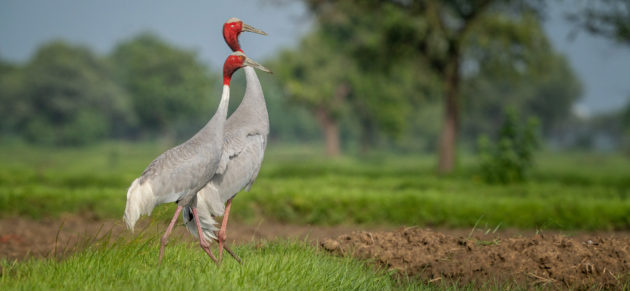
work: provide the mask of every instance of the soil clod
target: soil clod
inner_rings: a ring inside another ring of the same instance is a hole
[[[346,256],[350,255],[363,259],[368,259],[383,267],[429,282],[448,280],[462,284],[482,284],[486,282],[509,282],[531,286],[567,287],[581,289],[596,286],[607,289],[621,289],[630,281],[630,237],[613,237],[582,240],[557,234],[537,235],[526,237],[510,237],[500,238],[495,236],[479,235],[467,238],[453,236],[424,229],[407,229],[391,232],[371,232],[360,231],[324,241],[321,246],[326,250],[339,255]]]

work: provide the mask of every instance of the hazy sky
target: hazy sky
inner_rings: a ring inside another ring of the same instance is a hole
[[[130,38],[143,31],[150,31],[179,46],[197,51],[203,59],[216,67],[222,65],[230,50],[224,42],[221,33],[222,24],[230,17],[238,17],[248,24],[266,31],[270,36],[247,33],[240,38],[242,46],[249,57],[260,60],[273,55],[280,47],[294,45],[309,28],[308,16],[300,2],[296,1],[289,5],[276,5],[269,1],[242,0],[224,1],[215,1],[113,0],[103,1],[57,0],[53,1],[41,0],[1,0],[0,5],[0,57],[14,61],[23,61],[28,59],[39,45],[53,39],[62,39],[89,46],[99,53],[109,53],[118,41]]]
[[[248,23],[269,33],[266,37],[250,34],[241,37],[241,43],[247,55],[258,61],[273,55],[279,48],[294,45],[310,26],[308,17],[300,1],[283,1],[292,4],[274,5],[267,1],[244,0],[222,1],[161,1],[138,0],[130,1],[118,0],[100,1],[58,0],[54,1],[40,0],[21,1],[17,0],[1,0],[0,5],[0,57],[13,61],[22,62],[28,59],[39,45],[53,39],[61,39],[86,45],[102,54],[109,53],[116,43],[143,31],[151,31],[170,42],[197,51],[203,60],[215,66],[220,65],[230,51],[223,41],[220,30],[222,25],[229,17],[236,16]],[[619,46],[607,40],[581,33],[571,41],[568,36],[573,27],[563,19],[562,12],[575,6],[575,1],[565,1],[560,4],[552,2],[545,28],[556,49],[566,54],[584,85],[584,96],[580,103],[580,107],[594,112],[618,108],[630,100],[630,47]]]

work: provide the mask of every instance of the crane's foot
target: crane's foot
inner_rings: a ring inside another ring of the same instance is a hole
[[[217,237],[216,241],[218,242],[219,256],[219,263],[223,262],[222,261],[222,258],[223,250],[226,250],[238,263],[242,265],[242,262],[240,258],[225,244],[226,236],[225,231],[220,231],[216,233],[216,237]]]
[[[200,240],[200,245],[201,247],[214,262],[215,264],[219,265],[220,263],[211,251],[209,243],[202,238]]]

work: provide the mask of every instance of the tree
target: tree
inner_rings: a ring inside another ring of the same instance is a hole
[[[507,107],[518,109],[519,113],[526,116],[536,116],[542,123],[543,135],[552,136],[555,129],[569,117],[572,104],[581,96],[581,85],[564,56],[554,52],[542,28],[539,20],[533,15],[524,15],[520,17],[509,17],[502,14],[484,18],[482,24],[472,31],[467,40],[467,48],[466,58],[468,71],[464,74],[461,94],[463,98],[465,121],[463,125],[464,134],[474,140],[478,135],[489,132],[496,132],[499,121],[504,118],[503,113]]]
[[[304,82],[313,79],[313,85],[306,90],[315,95],[322,96],[329,93],[317,86],[325,81],[338,84],[344,94],[342,98],[323,97],[319,99],[334,105],[337,116],[342,115],[348,124],[346,131],[353,138],[358,135],[362,152],[366,152],[369,147],[375,144],[381,132],[388,137],[398,138],[406,128],[409,115],[413,112],[413,102],[425,98],[428,85],[434,79],[426,78],[428,68],[415,65],[414,55],[407,55],[407,62],[392,62],[392,57],[379,50],[383,47],[376,45],[384,41],[381,22],[375,21],[372,16],[355,9],[350,5],[340,9],[325,9],[317,14],[320,19],[315,30],[299,48],[302,55],[318,54],[317,58],[323,61],[306,62],[296,71],[287,71],[286,76]],[[321,111],[322,103],[301,102],[308,107],[319,107],[319,110],[313,110],[316,115],[322,116]],[[383,11],[385,18],[395,19],[401,15],[395,10]],[[317,71],[317,79],[310,76],[301,79],[298,75],[312,70]],[[321,64],[331,62],[331,72],[322,69]],[[277,66],[283,66],[287,59],[282,55]],[[324,127],[321,116],[319,122]],[[343,6],[345,2],[335,4]],[[339,124],[339,116],[335,120]],[[342,65],[337,64],[341,59]],[[302,100],[306,98],[296,98]]]
[[[585,8],[577,13],[571,14],[567,17],[580,27],[590,33],[603,36],[624,44],[630,45],[630,1],[626,0],[600,0],[596,1],[589,1]]]
[[[321,22],[331,21],[329,12],[339,10],[349,14],[350,9],[357,10],[362,9],[366,13],[373,14],[377,12],[396,10],[398,15],[403,14],[407,17],[373,17],[374,21],[384,25],[381,47],[376,47],[376,51],[384,52],[394,50],[401,56],[408,56],[407,54],[418,54],[423,56],[424,60],[439,77],[443,83],[444,109],[443,127],[440,139],[438,168],[440,172],[447,173],[453,170],[455,163],[455,154],[460,121],[460,88],[462,73],[461,69],[466,49],[465,40],[472,29],[491,11],[505,9],[514,14],[519,14],[519,10],[510,9],[517,3],[525,5],[523,1],[492,0],[450,1],[422,0],[400,1],[393,0],[389,1],[361,1],[309,0],[309,7]],[[349,31],[346,35],[350,44],[356,35]]]
[[[134,119],[123,91],[113,82],[107,65],[100,59],[96,57],[87,48],[69,45],[61,41],[54,41],[41,47],[29,63],[25,66],[20,82],[19,96],[22,100],[12,105],[16,126],[27,139],[33,142],[49,144],[84,144],[94,140],[108,136],[114,128],[127,126]]]
[[[621,139],[622,147],[626,152],[630,154],[630,102],[628,102],[622,111],[621,116],[622,130],[621,134],[622,138]]]
[[[170,142],[176,138],[176,132],[180,132],[183,137],[200,128],[203,122],[209,119],[212,115],[211,107],[219,102],[211,94],[218,83],[218,78],[212,77],[208,73],[207,68],[202,65],[195,53],[171,46],[153,35],[145,33],[118,45],[112,54],[111,59],[115,67],[116,78],[119,83],[131,96],[132,103],[139,120],[139,126],[146,132],[163,136]]]
[[[0,135],[7,135],[14,134],[17,132],[17,128],[19,116],[23,116],[26,109],[26,105],[23,98],[20,98],[19,92],[21,89],[22,82],[21,78],[22,72],[21,68],[17,66],[4,61],[0,59],[0,105],[0,116],[3,116],[3,121],[0,125]]]
[[[346,100],[350,92],[349,79],[354,64],[340,54],[336,54],[329,45],[325,43],[321,34],[316,32],[303,39],[297,51],[287,50],[279,54],[276,60],[272,65],[278,77],[284,84],[288,97],[295,102],[303,104],[312,111],[323,132],[327,155],[335,156],[340,154],[339,123],[339,116],[345,109]]]

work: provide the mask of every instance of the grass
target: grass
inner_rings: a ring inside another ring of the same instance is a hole
[[[630,161],[624,156],[577,153],[544,153],[539,156],[537,168],[530,182],[511,185],[490,185],[482,183],[476,175],[474,158],[464,155],[460,161],[460,171],[447,177],[434,174],[434,157],[418,155],[410,156],[375,155],[365,158],[325,159],[311,148],[277,147],[271,144],[259,177],[251,192],[239,194],[233,205],[232,217],[244,221],[255,221],[262,218],[294,223],[325,224],[341,223],[431,225],[466,227],[489,225],[543,229],[630,229]],[[157,266],[158,238],[138,236],[130,241],[122,238],[85,244],[88,248],[63,258],[33,259],[15,262],[0,259],[0,290],[79,289],[94,290],[199,289],[364,290],[427,290],[459,289],[448,283],[434,285],[407,278],[398,279],[390,273],[372,268],[367,263],[328,255],[303,242],[288,241],[251,243],[234,247],[246,264],[240,266],[227,256],[222,267],[215,266],[195,243],[173,242],[168,246],[163,266]],[[87,148],[38,148],[19,145],[0,145],[0,216],[53,217],[65,213],[87,213],[98,218],[120,218],[124,209],[126,188],[165,147],[149,144],[107,143]],[[174,210],[171,204],[156,208],[155,216],[166,221]],[[487,289],[522,289],[519,285],[485,282]],[[478,289],[473,284],[464,289]]]
[[[461,159],[459,172],[445,177],[434,174],[434,158],[430,156],[405,156],[377,155],[367,158],[352,158],[326,159],[309,148],[290,147],[277,147],[271,144],[261,172],[251,191],[239,194],[233,205],[233,218],[244,221],[256,221],[262,217],[283,222],[307,224],[329,224],[354,223],[358,224],[433,225],[457,227],[473,227],[477,222],[505,227],[548,229],[630,229],[630,161],[625,156],[576,153],[545,153],[539,156],[537,169],[530,182],[510,185],[487,185],[476,176],[474,157],[465,156]],[[0,154],[0,216],[55,217],[63,212],[86,213],[103,218],[120,218],[124,208],[126,187],[164,147],[146,144],[109,143],[83,149],[54,149],[4,145]],[[167,205],[162,212],[165,219],[171,214],[172,208]]]
[[[157,266],[158,238],[151,239],[139,239],[129,242],[120,240],[114,243],[100,243],[60,261],[53,259],[34,259],[18,263],[0,261],[0,290],[38,290],[49,289],[82,290],[210,290],[218,289],[231,290],[390,290],[394,289],[421,290],[430,288],[417,281],[407,280],[400,282],[384,271],[375,270],[364,263],[348,258],[339,258],[320,252],[303,242],[290,241],[241,245],[234,248],[244,261],[242,267],[228,256],[220,267],[216,266],[196,244],[182,243],[172,243],[167,247],[164,260],[161,266]]]

